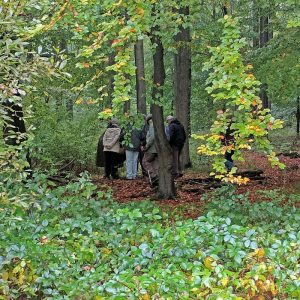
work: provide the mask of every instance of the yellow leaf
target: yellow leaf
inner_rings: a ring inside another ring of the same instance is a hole
[[[271,285],[271,289],[270,287],[272,295],[274,295],[278,294],[278,290],[277,286],[273,283]]]
[[[103,248],[101,252],[104,254],[102,255],[109,255],[111,252],[111,250],[107,248]]]
[[[75,103],[76,104],[80,104],[84,101],[82,100],[84,99],[80,98],[76,100]]]
[[[257,252],[258,259],[259,257],[260,259],[264,257],[265,256],[265,252],[263,248],[259,248],[256,250]]]
[[[229,281],[228,277],[224,277],[221,279],[221,283],[223,287],[226,287]]]
[[[139,6],[136,10],[136,13],[141,16],[145,15],[144,14],[144,9],[140,7]]]
[[[150,294],[145,294],[141,296],[140,295],[139,300],[150,300],[151,299],[149,295]]]
[[[213,260],[214,262],[213,258],[212,258],[208,256],[208,258],[207,256],[204,260],[204,263],[205,267],[209,269],[210,270],[212,270],[213,269],[212,264]]]
[[[24,283],[24,273],[22,272],[19,273],[18,284],[21,285]]]
[[[4,272],[2,275],[2,279],[5,281],[7,281],[9,277],[9,273],[8,272]]]

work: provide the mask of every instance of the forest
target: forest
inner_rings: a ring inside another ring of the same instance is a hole
[[[0,300],[23,299],[118,299],[158,300],[185,299],[300,299],[300,0],[79,0],[0,0],[0,125],[2,129],[0,140]]]

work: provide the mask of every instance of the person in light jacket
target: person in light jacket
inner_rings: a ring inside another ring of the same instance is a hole
[[[124,144],[126,145],[124,147],[126,151],[126,178],[129,180],[136,179],[137,175],[139,152],[141,145],[141,131],[135,128],[134,127],[134,122],[132,119],[132,124],[129,124],[128,128],[129,132],[129,145]]]
[[[104,134],[103,139],[104,162],[105,174],[105,178],[109,180],[111,175],[112,179],[117,179],[117,170],[118,158],[120,154],[120,143],[121,129],[118,125],[118,123],[116,119],[112,119],[109,125]]]
[[[158,156],[155,144],[154,129],[152,118],[152,115],[148,115],[146,120],[149,127],[146,137],[146,145],[141,148],[144,152],[143,164],[149,175],[150,182],[152,186],[153,186],[157,185],[158,181],[158,171],[159,169]]]

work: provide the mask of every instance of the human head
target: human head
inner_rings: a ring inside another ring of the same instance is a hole
[[[152,123],[152,114],[148,114],[146,117],[146,121],[148,125],[151,120]]]
[[[111,125],[118,125],[118,119],[116,118],[112,118],[110,122]]]
[[[174,119],[174,117],[170,115],[168,116],[167,116],[166,120],[169,125]]]

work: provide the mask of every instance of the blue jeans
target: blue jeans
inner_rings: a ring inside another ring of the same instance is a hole
[[[138,151],[134,151],[126,150],[126,166],[127,176],[126,174],[127,179],[135,179],[137,175],[137,168],[139,152]]]

